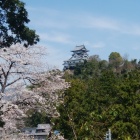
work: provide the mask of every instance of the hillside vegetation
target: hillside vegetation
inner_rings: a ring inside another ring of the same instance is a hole
[[[71,82],[71,87],[64,92],[64,101],[58,108],[59,114],[60,112],[60,117],[54,120],[55,124],[55,128],[59,129],[64,135],[66,139],[73,140],[103,140],[106,132],[111,128],[113,140],[139,140],[140,138],[140,72],[139,63],[136,59],[129,61],[127,59],[123,59],[118,52],[112,52],[109,57],[109,61],[101,60],[98,55],[90,57],[89,61],[87,61],[83,64],[79,64],[75,69],[71,75],[67,70],[65,73],[65,79],[69,82]]]

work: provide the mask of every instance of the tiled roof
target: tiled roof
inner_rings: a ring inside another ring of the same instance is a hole
[[[79,46],[76,46],[74,50],[72,50],[72,52],[75,51],[82,50],[82,49],[86,50],[85,46],[83,45]]]

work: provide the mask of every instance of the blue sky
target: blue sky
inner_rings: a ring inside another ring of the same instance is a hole
[[[133,0],[21,0],[26,4],[26,8],[28,12],[30,20],[29,27],[36,30],[40,37],[40,42],[37,44],[47,47],[48,53],[46,57],[47,61],[50,66],[55,66],[60,69],[64,68],[63,67],[63,61],[69,59],[71,56],[71,50],[73,50],[76,45],[82,45],[84,44],[89,51],[89,55],[93,55],[98,54],[102,60],[103,59],[108,60],[108,57],[111,52],[119,52],[123,57],[127,57],[129,60],[137,58],[139,61],[140,57],[140,0],[131,1]]]

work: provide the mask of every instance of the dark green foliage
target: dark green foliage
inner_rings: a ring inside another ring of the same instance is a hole
[[[1,120],[1,117],[0,119],[0,127],[3,127],[5,123]]]
[[[74,139],[81,140],[100,140],[104,138],[106,131],[110,128],[112,132],[112,136],[114,140],[126,140],[124,139],[139,140],[140,138],[140,71],[138,68],[136,63],[136,67],[133,67],[132,63],[126,60],[122,66],[118,67],[120,71],[115,71],[111,68],[116,68],[116,64],[110,68],[107,61],[102,60],[98,61],[94,59],[82,65],[78,65],[74,71],[74,75],[70,76],[69,77],[67,73],[67,80],[71,82],[71,87],[65,91],[64,96],[64,103],[59,106],[58,110],[60,113],[60,117],[54,121],[56,128],[60,130],[64,134],[65,138],[72,140]]]
[[[50,123],[50,119],[47,115],[46,112],[39,112],[34,109],[30,109],[32,110],[28,110],[26,114],[27,114],[28,117],[25,119],[25,125],[28,127],[35,127],[39,124],[46,123],[44,124],[49,123]]]
[[[123,66],[123,59],[119,53],[117,52],[112,52],[109,56],[109,63],[110,69],[111,67],[114,71],[119,72],[120,72],[120,68],[122,64]]]
[[[97,59],[93,59],[88,61],[87,62],[86,60],[84,64],[77,65],[77,66],[74,71],[74,75],[79,78],[84,79],[88,79],[92,77],[92,78],[98,76],[102,70],[106,69],[108,65],[107,61],[103,60],[101,61],[95,60]]]
[[[3,127],[5,123],[3,122],[1,118],[0,119],[0,127]],[[2,115],[2,112],[0,110],[0,115]]]
[[[0,118],[0,127],[3,127],[5,123],[2,121],[1,116]],[[2,110],[1,112],[0,110],[0,117],[3,113]],[[1,110],[2,105],[0,108]]]
[[[8,47],[11,45],[15,43],[21,43],[23,42],[25,46],[36,44],[39,40],[39,36],[35,34],[35,31],[28,28],[26,25],[30,21],[28,18],[28,14],[25,8],[24,9],[25,4],[19,0],[0,0],[0,47]]]

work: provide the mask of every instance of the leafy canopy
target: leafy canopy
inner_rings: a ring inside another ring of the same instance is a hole
[[[139,122],[140,114],[140,72],[139,65],[140,64],[136,63],[137,66],[133,66],[132,61],[124,61],[122,66],[120,67],[117,66],[118,71],[114,71],[112,68],[116,68],[116,65],[112,65],[110,69],[110,63],[103,60],[98,61],[97,59],[93,59],[86,62],[82,65],[78,65],[75,69],[73,75],[66,74],[66,79],[71,82],[71,87],[65,91],[64,96],[64,103],[59,106],[58,109],[60,114],[59,118],[55,120],[56,128],[60,130],[64,134],[65,138],[72,140],[85,140],[85,139],[89,140],[96,139],[94,140],[103,139],[105,134],[108,130],[110,128],[112,132],[112,138],[115,140],[122,140],[129,139],[136,140],[140,139],[140,120]],[[110,55],[112,60],[115,54],[115,61],[120,62],[116,64],[118,65],[122,61],[121,57],[119,53],[113,53],[113,56]]]
[[[8,47],[14,43],[19,43],[23,42],[25,47],[26,46],[35,44],[39,41],[39,37],[40,36],[36,35],[35,30],[28,29],[30,28],[26,26],[29,22],[30,21],[28,18],[28,13],[25,8],[25,4],[19,0],[0,0],[0,47]]]

